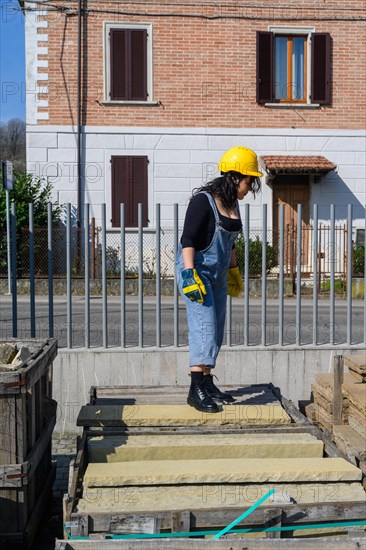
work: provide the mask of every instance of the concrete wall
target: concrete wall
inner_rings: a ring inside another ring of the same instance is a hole
[[[178,349],[173,348],[142,350],[100,349],[60,350],[54,363],[53,378],[53,396],[58,402],[57,422],[54,435],[59,437],[81,431],[75,424],[81,406],[89,402],[90,386],[147,385],[174,385],[189,386],[188,349],[183,347]],[[256,347],[250,348],[238,347],[232,348],[222,347],[215,373],[219,377],[218,385],[232,384],[241,385],[272,382],[276,386],[280,388],[283,395],[295,401],[310,398],[311,385],[315,380],[316,372],[328,373],[332,365],[334,354],[358,353],[366,347],[318,347],[308,346],[300,348],[291,346],[287,349],[272,347],[264,348]]]

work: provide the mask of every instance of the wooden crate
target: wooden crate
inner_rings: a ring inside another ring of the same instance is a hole
[[[31,352],[31,357],[16,370],[8,372],[0,372],[0,416],[1,420],[0,439],[0,543],[21,542],[25,548],[29,546],[38,526],[41,516],[42,508],[50,496],[55,473],[55,466],[51,461],[52,447],[52,434],[56,420],[56,403],[52,398],[52,363],[57,354],[57,341],[53,339],[48,341],[32,340],[26,341],[10,340],[18,346],[27,346]]]

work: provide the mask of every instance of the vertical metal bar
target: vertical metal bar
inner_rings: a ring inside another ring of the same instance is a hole
[[[88,348],[90,347],[90,256],[89,233],[89,205],[87,202],[84,206],[84,259],[85,293],[85,347]]]
[[[313,212],[313,344],[317,346],[318,332],[318,205],[314,203]]]
[[[280,218],[280,222],[279,257],[279,264],[280,268],[279,277],[279,345],[283,347],[284,339],[284,204],[281,203],[279,213]]]
[[[72,271],[71,262],[71,204],[69,203],[67,204],[66,225],[66,252],[67,274],[67,347],[72,349],[72,288],[71,269]]]
[[[120,206],[120,245],[121,253],[120,276],[120,286],[121,302],[120,306],[121,322],[121,347],[126,347],[126,298],[125,275],[125,205],[123,202]]]
[[[160,205],[159,202],[156,206],[156,346],[161,348],[161,244],[160,211]]]
[[[5,192],[6,194],[6,219],[7,241],[7,251],[8,273],[8,291],[10,295],[12,291],[12,289],[11,262],[11,248],[10,237],[11,233],[10,228],[10,206],[9,191],[7,188]]]
[[[301,344],[301,280],[302,240],[302,205],[298,203],[297,208],[297,250],[296,285],[296,343],[299,347]]]
[[[365,250],[364,257],[364,337],[363,342],[365,346],[366,344],[366,204],[365,207],[365,231],[364,236],[365,234],[364,245],[364,252]]]
[[[139,323],[138,337],[139,347],[142,348],[144,343],[143,332],[143,206],[141,202],[138,205],[138,315]]]
[[[29,275],[30,279],[30,328],[31,338],[35,338],[36,334],[35,307],[35,276],[34,253],[34,220],[33,203],[29,203],[29,261],[30,271]]]
[[[266,296],[266,286],[267,278],[266,274],[267,268],[266,256],[267,248],[267,204],[263,204],[262,207],[262,301],[261,324],[261,345],[266,346],[267,311],[266,310],[267,303]]]
[[[353,213],[351,203],[348,206],[348,218],[347,223],[348,227],[347,244],[347,256],[348,260],[347,265],[347,344],[350,345],[352,344],[352,276],[353,266],[352,233],[352,221]]]
[[[227,296],[226,313],[226,345],[228,346],[232,346],[232,300],[231,296]]]
[[[108,348],[108,329],[107,294],[107,256],[106,252],[107,248],[106,235],[106,205],[104,202],[101,206],[101,218],[102,240],[102,320],[103,326],[102,330],[103,338],[103,348]]]
[[[53,291],[53,256],[52,233],[52,204],[50,201],[48,204],[48,220],[47,218],[48,226],[48,297],[49,337],[52,338],[54,337],[54,314]]]
[[[13,338],[17,338],[17,274],[16,270],[17,258],[16,231],[16,211],[15,204],[13,201],[11,204],[11,264],[12,286],[12,332]]]
[[[244,275],[244,345],[247,346],[249,345],[249,237],[250,215],[249,204],[245,204],[244,209]]]
[[[177,347],[179,346],[179,309],[178,294],[177,277],[176,270],[174,270],[174,346]],[[176,264],[177,257],[178,251],[178,240],[179,236],[178,231],[178,205],[176,202],[174,205],[174,222],[173,220],[174,228],[174,267]]]
[[[331,203],[330,208],[330,344],[335,344],[335,205]]]

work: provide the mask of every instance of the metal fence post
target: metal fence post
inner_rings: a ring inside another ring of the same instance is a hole
[[[299,347],[301,344],[301,286],[302,252],[302,205],[298,203],[297,208],[297,240],[296,263],[296,343]]]
[[[16,207],[14,201],[11,204],[11,266],[12,288],[12,332],[13,338],[17,338],[17,273],[16,269],[17,265],[17,255],[16,232]]]
[[[108,348],[108,332],[107,297],[107,257],[106,230],[106,205],[104,202],[101,206],[101,213],[102,235],[102,321],[103,325],[102,329],[103,337],[103,348]]]
[[[89,205],[87,202],[84,206],[84,274],[85,296],[85,328],[84,326],[85,347],[88,348],[90,347],[90,265],[90,260],[89,231]]]
[[[348,214],[347,223],[348,227],[347,244],[347,260],[348,258],[347,267],[347,344],[350,345],[352,344],[352,275],[353,269],[352,230],[352,221],[353,213],[351,203],[348,206]]]
[[[156,346],[161,348],[161,247],[160,208],[159,202],[156,206],[156,224],[155,222],[156,229],[155,233],[156,245]]]
[[[318,324],[318,205],[314,203],[313,214],[313,223],[314,227],[313,244],[313,344],[317,346]]]
[[[174,270],[174,346],[177,347],[179,346],[179,308],[178,295],[177,276],[175,268]],[[176,202],[174,205],[174,268],[177,259],[178,249],[179,244],[178,241],[178,205]]]
[[[267,204],[263,204],[262,209],[262,304],[261,327],[261,345],[266,347],[266,339],[267,317],[267,301],[266,292],[267,274],[266,276],[267,268]]]
[[[281,204],[279,212],[280,220],[280,238],[279,263],[280,267],[279,278],[279,345],[283,346],[284,320],[284,204]]]
[[[120,291],[121,295],[120,298],[121,302],[120,304],[121,326],[121,347],[126,347],[126,293],[125,270],[126,269],[125,262],[125,204],[121,202],[120,207],[120,247],[121,251],[120,266]]]
[[[250,215],[249,204],[245,204],[244,209],[244,345],[247,346],[249,345],[249,235]]]
[[[67,213],[66,236],[66,247],[67,269],[67,347],[72,349],[72,273],[71,250],[71,205],[69,202],[67,205]]]
[[[334,344],[335,338],[335,205],[331,203],[330,208],[330,344]]]
[[[143,310],[143,206],[141,202],[138,205],[138,320],[139,318],[138,337],[139,347],[142,348],[144,344],[144,335],[143,331],[144,327]]]
[[[30,270],[29,268],[30,286],[30,328],[31,338],[35,338],[36,334],[35,309],[35,276],[34,253],[34,228],[33,203],[29,203],[29,262]]]
[[[49,329],[49,337],[52,338],[54,337],[54,318],[53,295],[53,256],[52,233],[52,204],[50,201],[48,204],[48,220],[47,218],[48,226],[48,295]]]

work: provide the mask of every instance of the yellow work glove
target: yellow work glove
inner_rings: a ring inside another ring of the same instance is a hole
[[[196,268],[191,268],[189,269],[185,269],[181,271],[182,277],[182,291],[190,300],[200,302],[198,303],[203,303],[204,299],[204,296],[207,292],[204,284],[198,274]]]
[[[228,272],[227,281],[227,294],[233,297],[238,297],[243,290],[244,289],[243,282],[238,266],[229,268]]]

